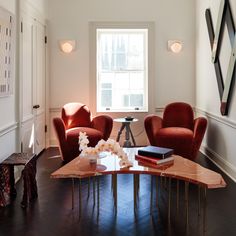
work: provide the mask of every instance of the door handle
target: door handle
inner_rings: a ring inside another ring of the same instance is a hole
[[[40,105],[35,105],[34,104],[33,109],[37,109],[40,108]]]

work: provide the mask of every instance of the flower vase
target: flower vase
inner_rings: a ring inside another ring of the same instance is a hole
[[[98,155],[96,154],[90,154],[89,156],[88,154],[89,163],[92,164],[97,164]]]

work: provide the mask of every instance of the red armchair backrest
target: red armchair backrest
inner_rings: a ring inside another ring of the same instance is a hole
[[[192,107],[189,104],[180,102],[175,102],[177,103],[172,103],[166,106],[164,110],[163,119],[163,127],[180,127],[187,128],[193,130],[194,124],[194,116]]]
[[[69,103],[63,106],[61,115],[65,125],[66,129],[68,129],[76,127],[91,127],[91,114],[87,106],[81,103]]]

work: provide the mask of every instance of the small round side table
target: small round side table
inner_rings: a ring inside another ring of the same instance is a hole
[[[125,129],[125,141],[123,146],[126,147],[130,147],[132,146],[131,144],[130,135],[133,143],[133,147],[134,146],[136,146],[136,143],[132,132],[130,126],[131,123],[136,122],[139,120],[135,118],[132,120],[127,120],[124,118],[118,118],[113,120],[115,121],[113,122],[118,122],[122,123],[120,130],[119,129],[118,134],[116,140],[118,143],[120,139],[120,135],[121,136],[123,130]]]

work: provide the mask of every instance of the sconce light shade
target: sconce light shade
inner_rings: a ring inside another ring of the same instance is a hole
[[[177,53],[181,52],[181,51],[183,47],[183,42],[179,40],[168,40],[168,50],[174,52],[172,53]]]
[[[59,46],[62,52],[66,53],[70,53],[75,50],[76,43],[75,40],[60,40],[59,42]]]

